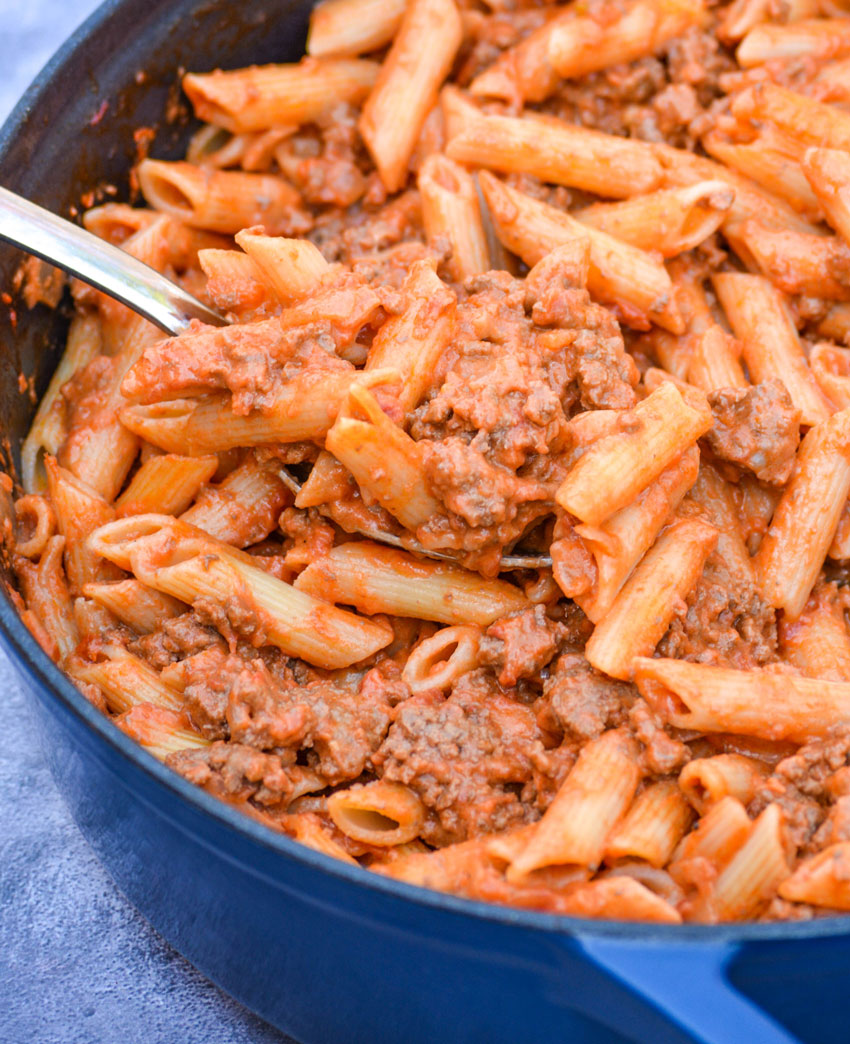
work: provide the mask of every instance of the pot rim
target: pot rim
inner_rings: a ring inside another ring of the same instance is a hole
[[[850,917],[829,917],[803,922],[746,923],[717,925],[664,925],[585,919],[487,903],[400,882],[357,866],[352,866],[310,848],[254,820],[182,778],[122,732],[84,697],[36,642],[4,590],[0,603],[0,642],[19,672],[25,673],[33,684],[81,720],[105,745],[131,762],[168,792],[169,800],[181,800],[257,845],[323,873],[418,906],[463,915],[490,922],[564,936],[605,938],[632,941],[718,945],[746,942],[781,942],[850,934]],[[0,177],[4,158],[47,98],[54,80],[82,51],[101,27],[114,17],[124,19],[143,9],[129,0],[105,0],[64,42],[37,75],[0,128]]]

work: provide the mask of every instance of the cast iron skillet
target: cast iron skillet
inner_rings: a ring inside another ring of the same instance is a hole
[[[520,1044],[559,1040],[590,1044],[702,1042],[706,1044],[788,1044],[796,1038],[815,1044],[847,1044],[850,1013],[850,918],[796,924],[719,927],[657,927],[588,922],[489,906],[413,888],[334,861],[257,825],[167,770],[105,720],[41,652],[5,595],[0,595],[0,639],[32,694],[47,758],[77,822],[119,886],[157,929],[207,975],[255,1011],[306,1044],[431,1044],[439,1041]],[[191,128],[187,112],[175,115],[177,68],[201,70],[297,58],[302,51],[310,3],[293,0],[108,0],[51,60],[0,132],[0,183],[63,215],[93,186],[111,183],[126,200],[136,127],[156,126],[154,156],[179,157]],[[14,460],[34,409],[31,397],[19,391],[19,375],[32,376],[40,395],[56,362],[68,316],[40,307],[29,313],[16,299],[0,308],[0,452]],[[21,255],[5,247],[0,250],[0,290],[9,288]]]

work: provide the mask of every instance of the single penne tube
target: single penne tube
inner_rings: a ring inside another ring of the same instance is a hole
[[[451,626],[442,628],[433,635],[419,642],[410,653],[402,672],[402,677],[413,695],[423,692],[446,691],[464,674],[477,667],[481,629],[473,626]]]
[[[833,344],[821,342],[812,346],[809,353],[809,365],[819,387],[832,403],[840,409],[850,408],[850,349],[837,347]]]
[[[731,108],[734,116],[740,120],[767,120],[774,124],[776,128],[801,144],[836,149],[850,148],[850,115],[836,106],[820,102],[810,97],[772,83],[764,82],[748,88],[733,97]]]
[[[632,803],[642,773],[636,741],[623,730],[610,729],[583,747],[575,763],[524,848],[517,853],[507,871],[508,881],[520,881],[533,871],[542,867],[565,864],[577,864],[595,869],[601,861],[610,832]]]
[[[770,11],[769,0],[734,0],[722,12],[717,29],[717,35],[727,45],[739,42],[748,31],[758,25],[770,20]]]
[[[715,274],[712,283],[735,336],[741,341],[743,356],[752,379],[760,382],[776,377],[783,382],[800,414],[804,425],[815,425],[829,417],[832,410],[816,383],[807,363],[803,348],[784,296],[763,276],[727,272]]]
[[[250,312],[273,304],[276,295],[252,259],[241,250],[223,249],[204,249],[198,252],[198,263],[206,278],[206,291],[212,303],[224,311],[234,313],[242,320],[242,312]]]
[[[637,564],[651,547],[663,526],[697,479],[699,468],[699,450],[693,446],[667,467],[633,502],[611,516],[604,523],[595,526],[583,524],[574,527],[593,557],[596,567],[596,579],[590,590],[574,597],[591,622],[597,623],[609,612],[619,592]]]
[[[652,654],[671,622],[677,606],[685,600],[701,574],[707,557],[716,544],[717,534],[713,527],[697,519],[682,519],[675,522],[664,531],[624,585],[610,609],[597,625],[585,648],[585,656],[591,665],[609,676],[625,680],[632,678],[634,659]]]
[[[778,804],[771,803],[759,816],[753,825],[749,836],[719,875],[707,903],[707,920],[730,921],[742,920],[756,914],[760,906],[775,896],[778,887],[790,874],[783,830],[783,814]]]
[[[478,192],[472,175],[442,154],[436,153],[428,156],[420,168],[417,181],[422,203],[423,224],[429,241],[442,237],[451,245],[451,256],[446,263],[452,278],[457,282],[490,270],[491,266],[487,240],[482,221]]]
[[[850,243],[850,157],[845,150],[813,147],[806,150],[801,163],[801,167],[821,206],[828,222],[842,238],[845,243]]]
[[[57,464],[55,458],[47,457],[46,462],[48,489],[56,516],[57,528],[65,540],[65,566],[71,595],[79,595],[87,582],[118,579],[121,575],[112,565],[103,561],[89,550],[86,542],[89,534],[115,518],[114,508],[94,490],[71,473]]]
[[[735,797],[725,796],[710,806],[705,814],[700,818],[691,832],[685,836],[674,854],[674,862],[671,866],[671,873],[676,876],[677,863],[695,859],[707,860],[719,869],[726,865],[750,834],[751,822],[742,803]]]
[[[588,525],[599,525],[632,502],[712,425],[711,412],[697,410],[686,403],[675,385],[666,381],[634,408],[621,414],[620,430],[595,442],[571,469],[556,494],[556,501],[569,513]]]
[[[381,49],[392,40],[399,27],[406,8],[406,0],[324,0],[312,9],[306,47],[307,54],[318,58],[339,57],[354,57]]]
[[[816,227],[782,196],[777,195],[738,170],[684,149],[677,149],[660,143],[652,146],[655,156],[663,170],[662,182],[658,188],[688,185],[707,180],[722,180],[735,190],[735,197],[726,215],[723,226],[724,232],[732,229],[738,222],[752,218],[775,227],[794,229],[804,232],[813,232]]]
[[[133,578],[111,583],[87,583],[83,588],[84,597],[92,599],[115,615],[119,620],[140,634],[148,634],[158,629],[163,621],[180,615],[187,611],[188,607],[176,599],[147,587]]]
[[[850,409],[845,409],[809,431],[798,450],[796,471],[785,488],[770,525],[755,556],[760,592],[767,603],[777,609],[784,609],[786,618],[793,620],[800,615],[808,599],[836,532],[841,513],[850,491]]]
[[[520,590],[504,580],[487,579],[452,564],[418,559],[411,554],[366,541],[353,541],[335,547],[323,558],[309,565],[296,579],[295,588],[325,601],[352,605],[371,615],[379,613],[411,617],[443,623],[487,626],[500,617],[527,608],[528,602]]]
[[[530,267],[537,264],[551,251],[576,240],[588,239],[590,246],[587,286],[592,296],[604,303],[617,305],[624,321],[645,329],[652,321],[674,333],[683,333],[685,328],[669,275],[663,265],[647,253],[594,228],[583,225],[566,213],[510,187],[485,171],[480,171],[479,178],[497,234],[506,248],[517,254]]]
[[[569,4],[562,7],[550,8],[542,24],[517,44],[505,50],[493,64],[477,75],[470,85],[470,91],[475,96],[501,98],[511,102],[542,101],[555,91],[561,79],[549,60],[549,44],[551,36],[557,26],[575,20],[577,12],[573,4]]]
[[[80,638],[63,568],[64,536],[56,535],[49,539],[37,564],[21,557],[15,561],[15,570],[25,602],[40,624],[49,641],[48,655],[60,664],[75,652]]]
[[[43,493],[46,489],[46,479],[43,460],[44,454],[56,455],[66,435],[66,429],[61,389],[72,377],[90,363],[101,349],[101,324],[97,314],[81,312],[75,316],[70,325],[65,349],[61,359],[40,402],[33,422],[21,448],[21,474],[24,490],[28,493]]]
[[[300,194],[281,177],[275,175],[218,170],[196,166],[182,161],[173,162],[145,159],[137,167],[139,183],[147,202],[157,210],[175,217],[191,226],[231,234],[252,226],[263,225],[270,234],[285,233],[291,226],[292,211],[300,202]]]
[[[72,412],[68,434],[57,455],[59,462],[95,490],[107,501],[113,501],[120,491],[136,457],[139,446],[139,438],[121,423],[119,413],[126,401],[121,393],[121,382],[147,347],[162,338],[162,333],[151,323],[128,312],[131,317],[121,327],[121,337],[115,337],[116,345],[115,360],[110,377],[93,407]]]
[[[641,859],[658,868],[667,864],[680,840],[689,827],[693,818],[693,812],[678,786],[673,781],[662,781],[648,785],[637,797],[625,816],[609,835],[605,847],[604,859],[608,863],[631,858]]]
[[[418,837],[425,824],[426,809],[415,793],[403,784],[378,780],[336,791],[328,798],[327,809],[332,821],[342,833],[360,843],[385,847],[407,843]]]
[[[702,335],[716,321],[706,296],[703,274],[695,271],[692,264],[683,256],[670,261],[666,267],[671,278],[679,310],[685,324],[685,332],[681,335],[674,335],[659,329],[652,331],[652,347],[661,366],[674,377],[688,380],[688,367],[696,343]]]
[[[296,589],[234,554],[232,549],[204,535],[193,539],[175,538],[172,531],[165,529],[155,536],[142,539],[129,552],[131,571],[141,582],[188,604],[207,598],[222,609],[222,626],[227,632],[233,625],[228,616],[228,606],[239,602],[238,614],[248,637],[258,645],[274,644],[288,655],[297,656],[316,666],[332,669],[348,666],[373,654],[392,640],[392,629],[323,603],[301,590]]]
[[[741,66],[748,68],[771,61],[810,57],[819,60],[835,59],[850,53],[850,26],[844,18],[812,18],[787,24],[765,23],[754,26],[747,34],[737,49],[736,58]]]
[[[850,842],[843,841],[831,845],[800,863],[792,875],[780,883],[778,892],[781,897],[789,901],[840,910],[850,910]]]
[[[622,199],[664,187],[664,173],[662,165],[650,144],[572,125],[560,120],[498,116],[486,116],[471,122],[460,134],[450,139],[446,149],[447,155],[457,162],[507,173],[528,173],[545,181],[585,190],[609,198]]]
[[[279,469],[274,461],[259,463],[253,456],[249,456],[220,482],[203,489],[192,506],[182,513],[181,520],[202,530],[221,542],[241,548],[256,544],[267,538],[276,527],[282,510],[291,502],[291,495],[280,476]]]
[[[82,225],[96,236],[118,246],[135,233],[157,221],[160,215],[154,210],[136,207],[123,203],[109,203],[86,210],[82,216]]]
[[[548,43],[548,59],[558,75],[565,78],[576,78],[605,69],[612,65],[631,62],[654,54],[673,38],[702,23],[705,13],[701,2],[688,3],[681,0],[636,0],[617,18],[601,23],[591,15],[578,15],[553,27]]]
[[[405,413],[412,411],[423,399],[434,380],[435,367],[454,334],[457,300],[456,294],[438,278],[434,263],[424,260],[413,263],[401,287],[406,305],[399,315],[389,317],[381,326],[373,340],[365,366],[367,373],[391,367],[400,375],[402,385],[399,402]]]
[[[435,515],[446,512],[441,503],[430,493],[422,466],[421,447],[383,412],[375,399],[367,389],[354,385],[349,395],[348,416],[339,416],[325,438],[325,447],[354,477],[361,489],[397,518],[405,527],[413,532]],[[349,415],[355,411],[366,417],[365,421]]]
[[[107,658],[101,662],[92,663],[72,658],[67,665],[68,672],[76,680],[95,685],[103,692],[108,708],[113,714],[121,714],[138,705],[150,704],[176,711],[181,709],[183,702],[181,694],[163,682],[157,671],[144,661],[118,646],[108,646],[103,651]]]
[[[850,722],[850,683],[815,680],[794,674],[757,670],[738,670],[669,659],[639,658],[635,664],[635,680],[640,691],[666,722],[676,727],[704,732],[729,732],[773,740],[789,739],[799,743],[827,734],[835,727]]]
[[[656,251],[669,258],[696,247],[721,226],[734,199],[734,189],[722,181],[706,181],[682,188],[668,189],[616,203],[596,203],[572,214],[581,223],[597,229],[643,250]]]
[[[266,235],[251,229],[245,229],[236,233],[236,240],[258,268],[264,281],[271,287],[281,304],[288,305],[302,298],[316,288],[331,267],[316,246],[308,240]]]
[[[807,677],[836,681],[850,681],[850,637],[844,615],[844,606],[833,585],[823,584],[816,587],[797,620],[791,622],[781,619],[778,626],[780,646],[784,658],[796,667]]]
[[[426,117],[437,101],[439,91],[451,68],[463,38],[461,18],[454,0],[409,0],[389,52],[382,64],[377,80],[364,105],[359,123],[360,132],[377,166],[382,181],[389,192],[398,191],[407,181],[409,162]]]
[[[218,70],[205,74],[187,73],[183,78],[182,85],[199,119],[234,132],[259,131],[286,124],[301,124],[313,121],[341,102],[356,104],[364,99],[377,79],[379,68],[376,63],[362,60],[313,58],[290,64],[255,66],[229,71]],[[244,228],[260,222],[248,221],[239,226]]]
[[[739,754],[721,754],[704,758],[698,758],[688,762],[679,774],[678,785],[682,793],[701,817],[717,802],[728,796],[733,797],[746,806],[753,800],[757,788],[763,781],[766,771],[765,764]]]
[[[314,850],[356,866],[358,862],[331,836],[331,832],[318,816],[307,812],[288,814],[281,824],[286,833],[302,844]]]
[[[127,406],[120,412],[121,422],[127,429],[169,453],[203,455],[272,442],[289,442],[324,438],[352,384],[362,384],[368,387],[397,381],[397,370],[352,371],[306,371],[278,390],[271,403],[246,415],[233,413],[230,395],[217,395],[194,399],[175,399],[160,403]]]
[[[116,718],[115,722],[118,727],[158,759],[164,761],[171,755],[183,750],[208,747],[211,742],[190,727],[185,715],[168,708],[149,703],[134,706]]]
[[[767,227],[756,221],[746,221],[736,227],[734,244],[736,251],[738,242],[742,242],[761,273],[780,291],[795,296],[803,295],[828,300],[847,300],[850,295],[843,273],[850,260],[850,247],[837,237],[806,234],[788,230],[782,231]]]
[[[115,501],[116,514],[120,517],[133,514],[158,513],[178,515],[186,510],[203,485],[211,479],[218,467],[218,458],[214,456],[188,457],[172,454],[150,456],[135,473],[125,490]]]
[[[752,591],[755,586],[755,573],[753,564],[742,534],[740,512],[736,506],[730,486],[711,465],[703,463],[700,467],[698,476],[689,493],[689,500],[698,505],[702,514],[718,533],[713,562],[724,575],[725,582],[729,589],[743,596]]]
[[[561,912],[574,916],[611,920],[674,924],[680,924],[683,918],[672,904],[633,877],[623,876],[595,879],[572,890],[565,896]]]
[[[797,211],[814,221],[820,220],[821,204],[800,167],[799,158],[801,147],[795,143],[794,155],[776,147],[779,136],[771,130],[762,130],[752,141],[740,142],[727,140],[717,132],[711,132],[702,139],[703,146],[710,156],[744,175],[785,201]]]
[[[55,534],[57,522],[55,513],[48,497],[32,494],[27,494],[15,500],[14,507],[15,516],[14,539],[14,549],[15,553],[31,560],[38,560],[45,549],[48,541]]]
[[[92,551],[128,572],[132,571],[132,555],[144,542],[156,537],[163,541],[169,540],[174,544],[182,541],[191,543],[211,539],[209,535],[184,520],[161,514],[129,516],[104,525],[90,535],[86,543]],[[215,541],[216,553],[236,558],[252,566],[256,564],[252,557],[238,548],[220,541]]]
[[[714,324],[699,337],[695,338],[687,369],[687,380],[707,393],[713,392],[723,388],[745,388],[749,386],[740,362],[741,345],[718,324]]]

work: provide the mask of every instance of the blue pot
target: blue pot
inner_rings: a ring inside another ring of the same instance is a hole
[[[80,828],[124,893],[172,945],[219,985],[275,1025],[307,1044],[431,1044],[443,1040],[481,1044],[538,1044],[544,1040],[586,1044],[682,1044],[693,1041],[709,1044],[847,1044],[850,1038],[850,918],[805,923],[704,927],[656,927],[582,921],[480,904],[422,890],[336,862],[256,824],[168,771],[96,712],[39,649],[6,596],[0,596],[0,639],[33,697],[48,762]],[[142,125],[157,127],[155,156],[178,157],[192,128],[187,118],[167,126],[162,117],[178,65],[199,70],[297,58],[303,48],[309,5],[290,0],[233,3],[226,0],[110,0],[63,46],[0,132],[0,183],[64,214],[92,185],[111,181],[127,199],[127,175],[134,158],[133,129]],[[40,307],[29,313],[20,307],[15,328],[6,308],[0,310],[0,428],[14,460],[33,408],[17,387],[21,371],[43,390],[58,356],[68,317]],[[21,256],[0,248],[0,286],[8,287]]]

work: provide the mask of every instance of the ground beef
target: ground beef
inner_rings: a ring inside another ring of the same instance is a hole
[[[532,810],[523,806],[516,791],[533,778],[534,756],[543,754],[541,735],[530,709],[504,695],[486,671],[479,670],[462,677],[446,701],[432,693],[412,697],[398,706],[386,739],[372,760],[382,778],[406,784],[417,794],[433,815],[423,837],[431,843],[444,844],[491,832],[504,830],[535,817]]]
[[[128,644],[128,649],[148,662],[157,670],[161,670],[169,664],[195,655],[211,647],[223,649],[224,645],[220,636],[216,631],[201,624],[192,611],[170,619],[166,619],[156,631],[136,639]]]
[[[498,669],[498,682],[505,687],[514,686],[520,678],[530,679],[537,677],[542,669],[551,661],[566,633],[564,625],[548,619],[544,605],[538,605],[499,620],[488,628],[481,640],[479,651],[480,662]]]
[[[691,752],[685,743],[667,731],[646,702],[642,699],[637,699],[629,710],[629,721],[636,737],[644,746],[643,757],[649,772],[658,775],[669,775],[677,771],[690,760]]]
[[[262,805],[287,804],[294,791],[294,784],[288,770],[294,769],[295,753],[290,751],[271,754],[261,752],[252,747],[237,743],[214,742],[210,747],[186,749],[169,754],[165,762],[191,782],[202,787],[218,797],[234,802],[244,802],[250,799]]]
[[[775,613],[751,587],[736,591],[722,582],[709,561],[705,571],[684,602],[679,605],[669,628],[656,648],[661,656],[750,670],[778,660],[778,645]]]
[[[827,738],[814,740],[802,746],[793,754],[779,761],[771,774],[759,788],[749,808],[750,815],[756,815],[772,801],[777,803],[784,812],[789,838],[805,854],[823,846],[836,830],[840,832],[846,828],[847,816],[843,797],[839,796],[840,809],[836,801],[834,816],[830,810],[837,774],[850,765],[850,728],[843,727]],[[818,829],[829,814],[830,818],[822,833]],[[838,779],[846,779],[846,771]]]
[[[547,732],[585,741],[598,737],[605,729],[622,726],[627,719],[628,711],[636,696],[636,691],[632,685],[611,679],[595,670],[581,654],[566,653],[559,658],[554,669],[544,684],[543,695],[533,706],[540,727]]]
[[[709,401],[715,423],[705,437],[715,456],[753,472],[759,480],[782,485],[790,478],[799,441],[800,415],[783,383],[777,379],[771,379],[746,389],[726,388],[710,393]]]

